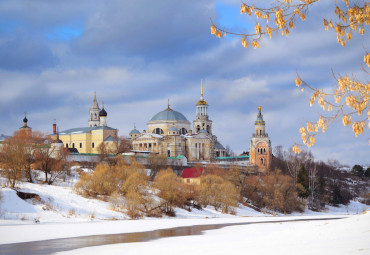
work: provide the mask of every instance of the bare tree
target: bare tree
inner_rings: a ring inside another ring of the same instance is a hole
[[[24,137],[18,130],[13,135],[13,136],[8,138],[4,141],[0,150],[0,158],[1,164],[5,169],[5,173],[8,180],[10,184],[11,188],[15,189],[16,182],[20,180],[22,176],[22,172],[25,168],[27,157],[25,148]]]
[[[167,156],[162,154],[158,155],[154,154],[150,154],[148,158],[147,159],[147,164],[150,169],[151,169],[150,174],[150,180],[153,181],[158,172],[162,169],[164,169],[167,167],[168,161]]]

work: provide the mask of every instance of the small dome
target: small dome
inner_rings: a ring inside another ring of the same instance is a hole
[[[170,108],[167,108],[167,109],[156,114],[151,120],[151,121],[168,120],[183,120],[187,121],[186,117],[182,114],[179,112],[175,111]]]
[[[23,122],[26,122],[24,123],[28,122],[28,119],[26,117],[24,117]]]
[[[178,128],[177,128],[174,126],[171,127],[167,130],[172,131],[179,131]]]
[[[196,105],[198,106],[199,105],[208,105],[208,103],[204,100],[199,100]]]
[[[259,112],[257,116],[257,118],[255,122],[255,125],[265,125],[265,121],[263,120],[263,116],[261,112],[261,106],[258,107]]]
[[[99,112],[99,116],[102,117],[107,117],[107,113],[104,108]]]
[[[134,129],[128,134],[140,134],[140,131],[136,129]]]

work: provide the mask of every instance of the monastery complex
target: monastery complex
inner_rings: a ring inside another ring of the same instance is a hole
[[[186,162],[193,163],[213,163],[222,162],[245,161],[245,165],[257,168],[259,172],[264,172],[268,169],[272,159],[272,150],[270,138],[266,132],[266,124],[261,111],[261,106],[258,107],[258,113],[254,124],[255,128],[255,132],[252,136],[249,147],[249,153],[234,157],[230,157],[224,147],[213,132],[213,123],[208,113],[208,109],[209,105],[205,99],[203,93],[203,83],[201,79],[201,88],[200,99],[195,105],[195,110],[196,114],[192,122],[191,122],[181,113],[171,108],[169,102],[167,108],[157,113],[151,118],[147,124],[147,130],[140,131],[135,128],[128,134],[128,138],[131,140],[132,148],[130,155],[143,155],[156,154],[165,155],[170,159],[179,159],[186,158]],[[86,127],[78,128],[73,128],[59,132],[53,123],[53,132],[50,136],[55,142],[60,147],[68,148],[72,153],[79,155],[95,155],[99,153],[98,148],[100,144],[104,143],[107,148],[114,148],[118,140],[118,130],[107,125],[107,118],[108,114],[104,108],[104,101],[100,109],[95,92],[92,105],[89,111],[89,115]],[[31,128],[27,126],[28,119],[25,117],[23,121],[24,125],[19,129],[31,131]]]

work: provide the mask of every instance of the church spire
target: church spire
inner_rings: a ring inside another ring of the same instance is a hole
[[[99,108],[98,103],[96,97],[96,91],[94,91],[94,95],[92,107],[90,108],[95,109],[99,109],[100,110],[100,108]]]
[[[202,75],[201,78],[201,98],[199,99],[204,100],[203,95],[203,88]]]

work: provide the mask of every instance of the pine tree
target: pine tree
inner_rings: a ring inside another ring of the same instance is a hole
[[[308,175],[308,174],[303,164],[299,170],[297,177],[297,188],[298,196],[303,198],[307,198],[309,195]]]

